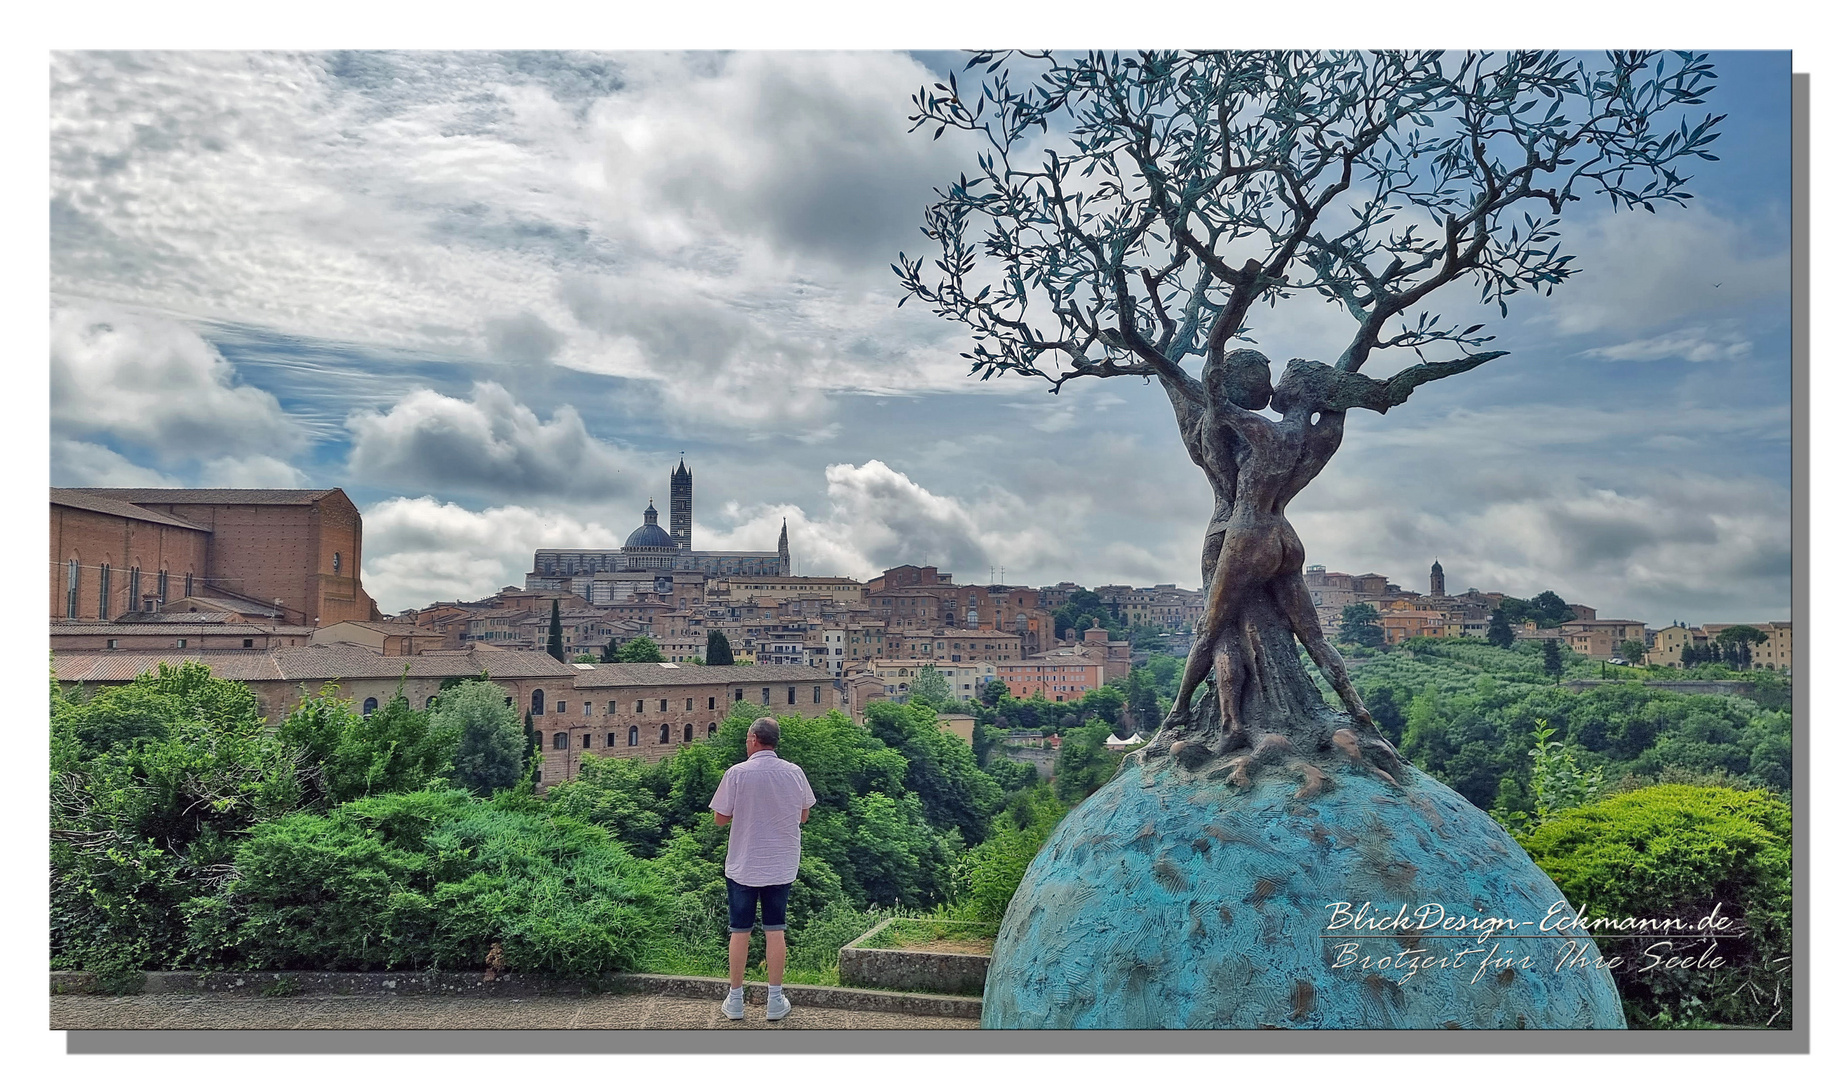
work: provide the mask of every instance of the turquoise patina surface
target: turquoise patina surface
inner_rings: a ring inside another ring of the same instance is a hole
[[[1245,789],[1183,769],[1166,756],[1145,761],[1133,756],[1114,780],[1069,813],[1029,868],[1001,926],[985,988],[983,1027],[1014,1028],[1624,1028],[1619,995],[1590,938],[1576,931],[1542,932],[1538,926],[1553,908],[1573,914],[1559,890],[1495,822],[1450,789],[1414,769],[1404,789],[1353,769],[1336,771],[1328,789],[1301,799],[1297,777],[1269,771]],[[1424,926],[1418,911],[1441,904],[1447,919],[1507,918],[1530,924],[1477,940],[1477,927]],[[1370,916],[1392,920],[1405,904],[1408,926],[1329,929],[1337,903],[1359,912],[1366,901]]]

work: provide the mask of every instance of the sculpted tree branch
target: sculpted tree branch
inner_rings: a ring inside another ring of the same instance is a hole
[[[972,375],[1041,377],[1057,394],[1071,379],[1134,376],[1160,382],[1189,456],[1206,473],[1216,498],[1201,559],[1209,602],[1169,731],[1188,728],[1190,691],[1212,671],[1220,701],[1218,754],[1253,745],[1269,735],[1318,747],[1352,747],[1384,772],[1394,763],[1316,623],[1299,575],[1304,552],[1282,511],[1336,453],[1348,409],[1388,412],[1420,387],[1502,357],[1482,323],[1460,327],[1427,310],[1428,299],[1462,281],[1504,317],[1512,294],[1549,291],[1577,271],[1560,248],[1559,217],[1567,205],[1598,194],[1616,209],[1649,210],[1689,199],[1681,162],[1709,158],[1720,116],[1677,121],[1715,82],[1705,55],[1610,52],[1597,67],[1550,52],[1430,53],[1199,52],[977,53],[966,64],[984,71],[975,91],[950,78],[915,94],[914,129],[967,132],[982,140],[977,169],[938,191],[922,231],[939,249],[931,259],[901,254],[894,268],[906,294],[969,328]],[[1275,388],[1263,355],[1234,345],[1255,340],[1254,312],[1308,298],[1338,305],[1356,325],[1335,364],[1293,359]],[[1300,641],[1343,699],[1349,727],[1302,718],[1316,707],[1292,641]],[[1416,361],[1381,379],[1361,373],[1376,357],[1411,353]],[[1051,142],[1037,165],[1021,161],[1026,143]]]

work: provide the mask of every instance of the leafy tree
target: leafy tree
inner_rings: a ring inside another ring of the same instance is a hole
[[[1619,652],[1622,658],[1634,665],[1642,663],[1647,651],[1641,641],[1626,640],[1619,643]]]
[[[559,600],[553,599],[547,638],[547,651],[554,658],[560,662],[564,660],[562,625],[561,627]]]
[[[1095,625],[1108,631],[1109,637],[1124,636],[1124,630],[1112,609],[1105,604],[1096,593],[1086,589],[1076,589],[1063,604],[1053,610],[1057,638],[1065,637],[1070,630],[1083,631]]]
[[[580,664],[592,664],[597,662],[599,658],[598,654],[590,653],[581,653],[576,655],[573,662]]]
[[[1064,736],[1054,767],[1054,789],[1057,797],[1067,804],[1077,803],[1104,785],[1118,770],[1121,757],[1106,748],[1106,739],[1113,734],[1111,727],[1100,721],[1091,721],[1077,731]]]
[[[987,839],[965,853],[955,871],[965,909],[972,918],[994,922],[1001,921],[1029,865],[1068,809],[1044,785],[1028,789],[1018,806],[1022,814],[1008,813],[1001,815]]]
[[[641,858],[654,856],[665,833],[666,801],[659,796],[657,768],[635,758],[606,758],[586,753],[581,757],[579,774],[564,783],[553,785],[546,796],[547,809],[552,816],[572,818],[603,827]]]
[[[865,731],[907,761],[902,785],[918,796],[928,822],[939,830],[958,829],[967,842],[976,843],[983,839],[993,813],[1002,805],[1002,792],[992,778],[979,769],[970,747],[949,733],[941,731],[933,714],[924,706],[874,702],[866,707]]]
[[[418,790],[447,776],[454,767],[454,753],[460,734],[457,729],[431,724],[429,713],[413,708],[400,692],[368,716],[357,714],[335,685],[327,684],[318,694],[302,700],[282,723],[277,733],[280,742],[299,754],[305,766],[303,776],[315,802],[329,806],[371,795]]]
[[[1380,623],[1380,617],[1374,607],[1365,603],[1344,605],[1340,616],[1341,628],[1338,639],[1345,643],[1373,647],[1381,646],[1386,640],[1385,630]]]
[[[620,647],[617,656],[617,663],[664,663],[665,658],[654,640],[646,635],[638,635]]]
[[[1516,638],[1515,630],[1510,621],[1509,613],[1500,607],[1491,613],[1486,634],[1486,640],[1490,645],[1505,649],[1513,648]]]
[[[501,690],[489,682],[466,682],[440,694],[432,711],[435,724],[455,729],[453,783],[483,797],[515,785],[524,771],[527,742],[514,709],[504,702]]]
[[[1750,625],[1740,624],[1723,628],[1715,636],[1716,642],[1739,644],[1762,644],[1769,640],[1768,636],[1756,627]]]
[[[732,666],[735,662],[732,649],[724,631],[712,629],[707,632],[705,662],[712,666]]]
[[[932,665],[924,665],[910,683],[909,698],[912,704],[924,705],[937,711],[948,711],[956,704],[948,679]]]
[[[611,636],[603,645],[600,655],[600,663],[613,663],[618,662],[618,644]]]
[[[1542,649],[1542,660],[1544,672],[1558,681],[1563,672],[1563,661],[1560,643],[1554,637],[1543,640]]]
[[[1157,692],[1157,679],[1145,668],[1135,668],[1128,677],[1126,684],[1127,707],[1133,730],[1152,731],[1158,727],[1164,711]]]
[[[1009,686],[1001,679],[993,678],[980,687],[977,699],[987,706],[996,706],[1001,699],[1009,695]]]
[[[54,690],[51,703],[50,872],[50,928],[53,965],[98,971],[124,972],[183,965],[196,958],[188,939],[186,905],[219,887],[238,845],[255,827],[293,811],[303,798],[296,756],[266,732],[254,695],[244,685],[217,679],[202,664],[187,664],[144,674],[126,686],[104,689],[87,701],[73,701]]]
[[[1659,939],[1621,936],[1600,939],[1602,954],[1622,961],[1612,971],[1632,1027],[1788,1026],[1791,1009],[1791,876],[1792,824],[1789,806],[1771,793],[1704,786],[1655,785],[1562,812],[1521,839],[1523,846],[1578,910],[1609,919],[1677,917],[1693,926],[1719,904],[1720,915],[1734,919],[1744,937],[1707,942],[1691,931],[1669,941],[1664,957],[1694,956],[1713,943],[1723,961],[1721,967],[1660,967],[1644,955]]]
[[[1108,684],[1087,692],[1079,699],[1077,714],[1085,722],[1088,718],[1096,719],[1108,725],[1109,731],[1123,738],[1126,731],[1128,696],[1118,685]]]

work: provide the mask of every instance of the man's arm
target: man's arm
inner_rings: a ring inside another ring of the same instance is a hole
[[[806,823],[809,819],[810,807],[802,808],[800,820],[802,824]]]
[[[719,812],[713,812],[715,824],[722,826],[728,826],[732,821],[734,817]]]

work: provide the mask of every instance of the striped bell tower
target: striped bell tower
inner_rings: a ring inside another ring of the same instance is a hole
[[[681,454],[681,462],[670,478],[670,534],[680,552],[687,553],[692,550],[692,474],[685,464]]]

